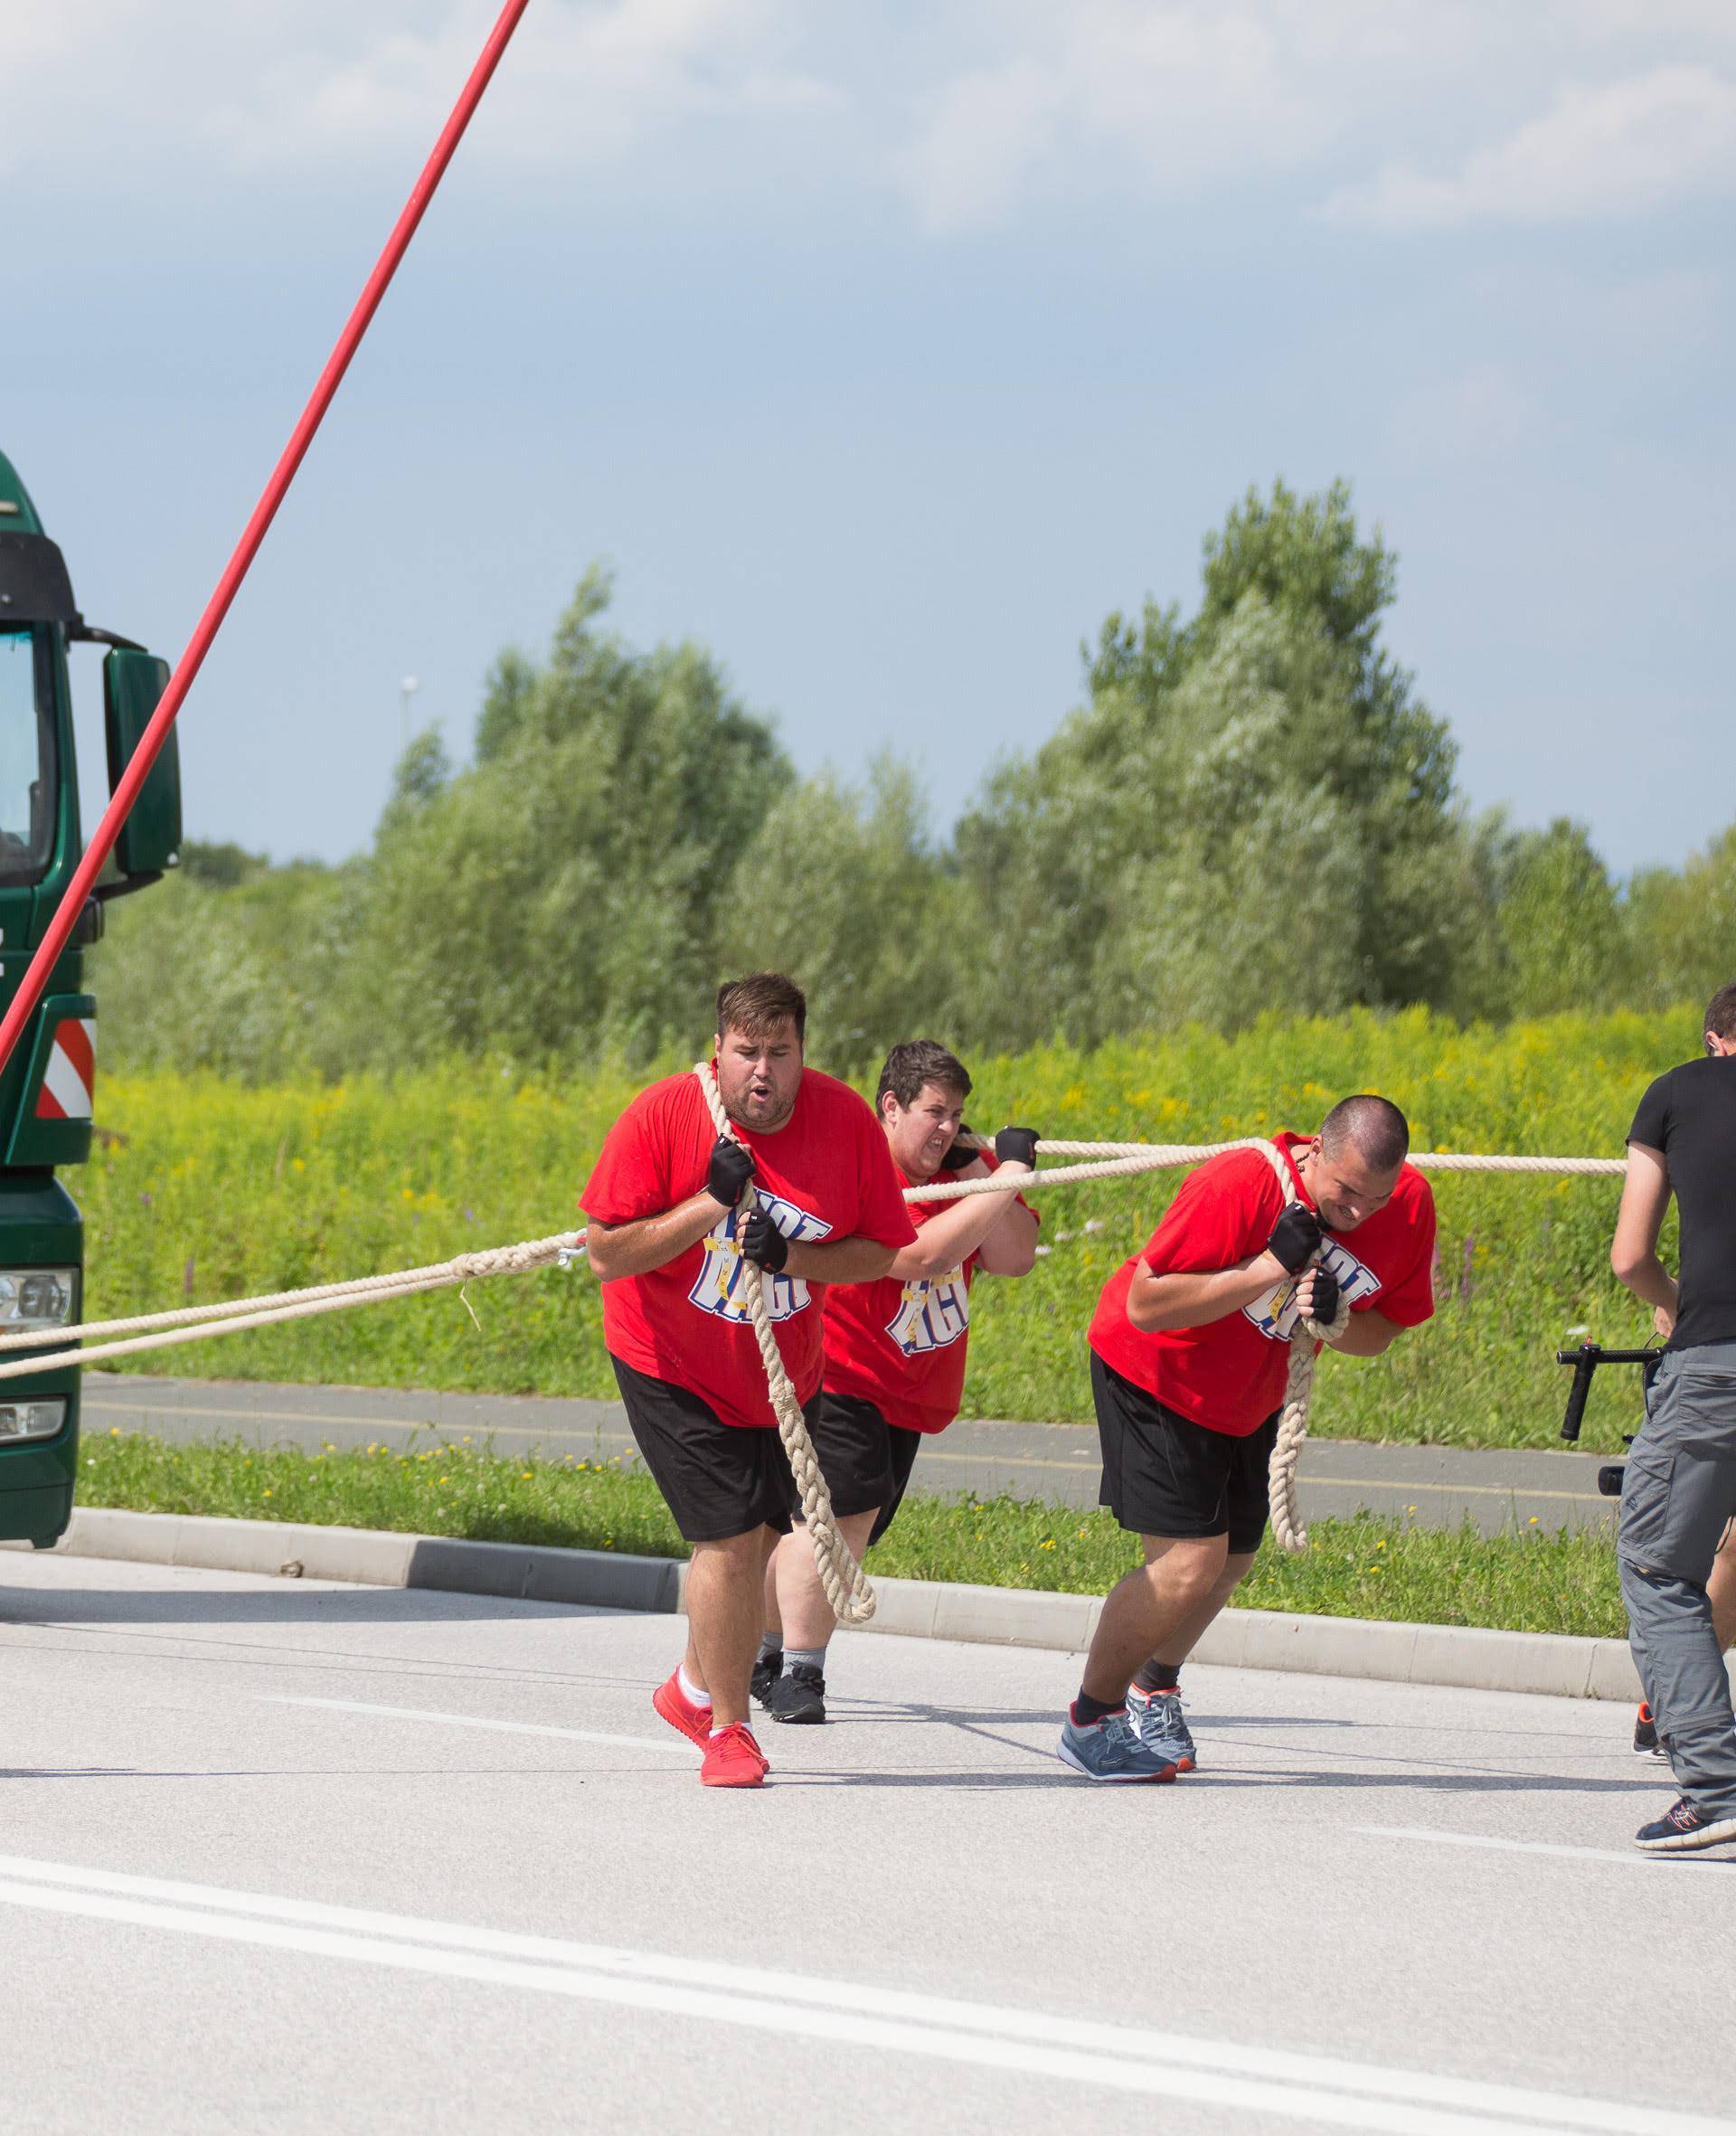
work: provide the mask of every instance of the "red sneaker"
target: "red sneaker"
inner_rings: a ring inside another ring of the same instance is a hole
[[[712,1705],[698,1706],[686,1697],[681,1687],[678,1670],[653,1692],[652,1703],[658,1715],[703,1750],[709,1745],[712,1724]]]
[[[708,1740],[701,1773],[702,1783],[716,1787],[757,1787],[762,1784],[769,1766],[747,1724],[738,1723],[724,1727]]]

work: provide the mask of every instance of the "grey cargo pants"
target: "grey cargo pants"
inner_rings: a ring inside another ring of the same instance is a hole
[[[1667,1354],[1654,1383],[1648,1413],[1627,1468],[1619,1507],[1618,1562],[1634,1659],[1675,1777],[1685,1797],[1703,1817],[1736,1816],[1736,1734],[1729,1676],[1712,1626],[1705,1585],[1727,1525],[1736,1515],[1736,1342],[1704,1345]]]

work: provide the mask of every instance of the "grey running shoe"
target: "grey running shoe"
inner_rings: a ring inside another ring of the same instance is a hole
[[[1057,1753],[1063,1763],[1090,1780],[1101,1782],[1158,1782],[1174,1780],[1178,1767],[1173,1760],[1164,1758],[1142,1742],[1127,1710],[1110,1714],[1099,1723],[1082,1725],[1075,1722],[1070,1710],[1061,1733]]]
[[[826,1721],[824,1675],[808,1665],[797,1662],[783,1672],[766,1692],[761,1702],[768,1714],[777,1722],[818,1725]]]
[[[1736,1816],[1705,1818],[1685,1797],[1681,1799],[1662,1817],[1642,1827],[1636,1836],[1636,1844],[1647,1851],[1688,1851],[1736,1841]]]
[[[1145,1694],[1136,1685],[1127,1691],[1128,1714],[1142,1744],[1184,1772],[1195,1770],[1197,1759],[1196,1747],[1184,1718],[1180,1693],[1174,1691]]]

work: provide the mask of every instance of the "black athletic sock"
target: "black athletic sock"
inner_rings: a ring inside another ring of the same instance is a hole
[[[1096,1725],[1110,1715],[1124,1710],[1125,1700],[1109,1703],[1099,1701],[1087,1693],[1082,1687],[1071,1708],[1071,1716],[1076,1725],[1085,1726]]]
[[[1174,1692],[1178,1689],[1179,1665],[1169,1665],[1149,1660],[1136,1673],[1134,1683],[1143,1692],[1148,1695]]]

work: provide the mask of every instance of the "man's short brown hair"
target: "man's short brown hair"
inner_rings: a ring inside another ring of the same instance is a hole
[[[1373,1093],[1361,1093],[1345,1098],[1334,1106],[1323,1121],[1318,1136],[1323,1154],[1331,1155],[1349,1141],[1370,1167],[1379,1173],[1394,1169],[1403,1162],[1409,1151],[1409,1127],[1402,1111],[1390,1101]]]
[[[1703,1027],[1704,1032],[1725,1041],[1736,1038],[1736,981],[1718,988],[1708,1005]]]
[[[719,988],[716,1004],[716,1033],[720,1039],[733,1032],[755,1040],[768,1038],[782,1022],[794,1025],[799,1045],[805,1042],[806,998],[801,988],[783,974],[763,971],[725,983]]]
[[[961,1100],[968,1096],[973,1081],[957,1056],[933,1039],[919,1039],[896,1045],[891,1049],[882,1068],[875,1097],[875,1111],[881,1111],[885,1094],[893,1094],[901,1109],[914,1105],[926,1083],[958,1092]]]

